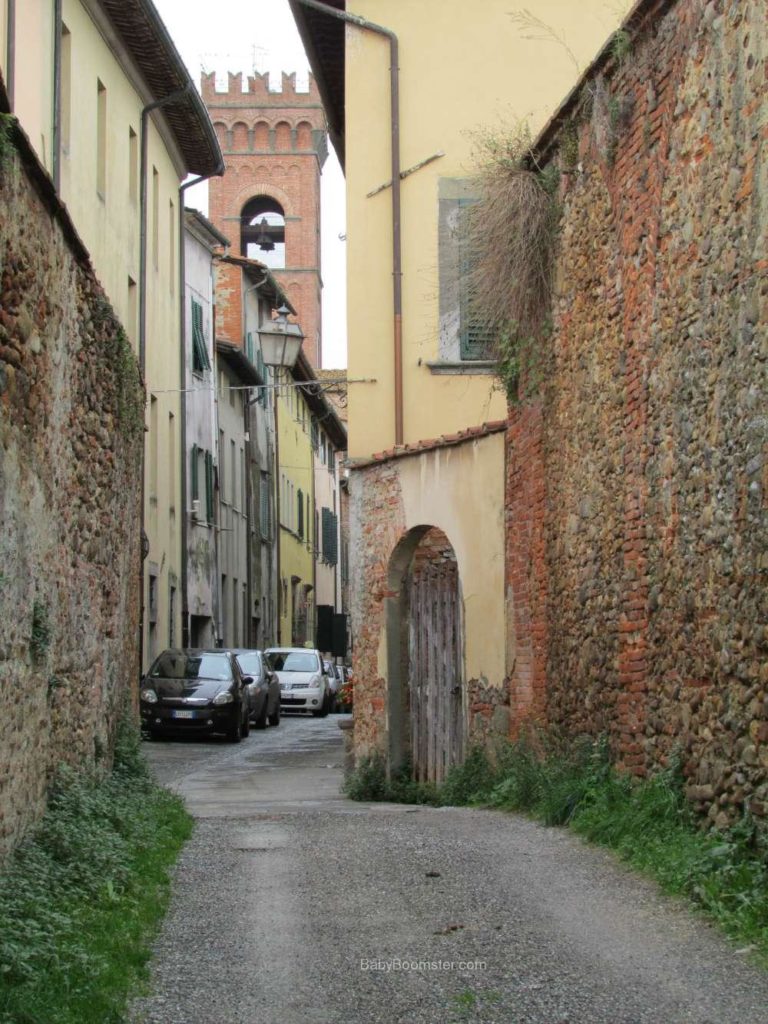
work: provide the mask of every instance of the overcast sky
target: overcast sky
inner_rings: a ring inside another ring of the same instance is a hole
[[[226,71],[270,71],[279,84],[281,71],[296,71],[298,82],[306,84],[308,64],[286,0],[216,0],[210,5],[191,5],[188,0],[153,0],[198,88],[201,70],[218,72],[226,80]],[[346,366],[345,277],[345,244],[339,237],[345,232],[344,181],[332,147],[322,175],[322,270],[324,286],[323,295],[323,363],[325,367]],[[187,203],[207,212],[207,185],[202,185],[187,192]]]

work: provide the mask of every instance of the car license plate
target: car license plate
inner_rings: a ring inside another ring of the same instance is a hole
[[[194,719],[194,711],[188,710],[174,710],[172,713],[172,717],[178,719]]]

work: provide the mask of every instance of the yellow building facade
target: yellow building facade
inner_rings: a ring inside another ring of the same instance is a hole
[[[286,646],[314,646],[315,597],[314,550],[315,546],[314,459],[311,438],[312,413],[302,388],[296,386],[305,376],[298,367],[292,371],[277,370],[283,385],[276,388],[276,407],[277,459],[276,484],[278,488],[279,528],[279,615],[278,624],[279,644]]]
[[[631,5],[625,0],[610,9],[602,0],[540,0],[531,11],[502,0],[486,0],[470,8],[461,0],[424,0],[416,5],[383,0],[329,1],[289,0],[326,108],[330,135],[345,168],[347,190],[348,368],[350,383],[348,404],[354,653],[356,672],[355,746],[358,755],[381,749],[393,763],[410,757],[419,777],[439,780],[465,750],[467,742],[489,730],[506,733],[509,717],[507,682],[517,655],[505,582],[505,443],[506,397],[496,381],[492,349],[479,345],[470,328],[459,270],[463,259],[460,208],[472,201],[481,137],[517,133],[523,121],[533,135],[543,126]]]
[[[221,172],[222,157],[208,115],[153,5],[140,0],[62,0],[61,9],[46,0],[0,0],[0,63],[14,112],[67,206],[106,293],[137,354],[147,388],[144,523],[148,551],[143,570],[144,604],[142,659],[144,665],[165,646],[181,642],[181,515],[181,424],[180,299],[182,182],[190,174],[206,176]]]

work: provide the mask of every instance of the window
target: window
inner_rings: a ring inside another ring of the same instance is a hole
[[[168,643],[170,648],[175,647],[175,620],[176,598],[176,588],[173,586],[169,586],[169,614],[168,637]]]
[[[175,285],[176,267],[175,252],[176,220],[175,207],[172,199],[169,203],[169,287],[171,295],[175,293]]]
[[[191,499],[193,502],[199,499],[198,459],[200,450],[197,445],[193,445],[191,450],[190,461],[190,485]]]
[[[244,447],[241,447],[239,452],[240,460],[240,467],[241,499],[241,509],[245,515],[248,512],[246,496],[246,468]]]
[[[210,360],[208,354],[203,325],[203,307],[192,298],[192,324],[193,372],[201,373],[211,368]]]
[[[158,449],[159,439],[158,437],[159,429],[158,404],[156,396],[152,395],[150,399],[150,425],[149,448],[150,453],[149,484],[150,497],[157,501],[158,481]]]
[[[129,197],[131,202],[135,204],[138,202],[138,187],[139,165],[138,138],[137,133],[129,126],[128,154],[129,166],[129,172],[128,176],[129,184]]]
[[[269,475],[265,472],[260,472],[260,498],[259,517],[261,537],[265,540],[269,540],[271,535],[270,508],[270,498]]]
[[[128,280],[127,322],[126,327],[130,340],[135,343],[137,338],[138,304],[138,294],[137,283],[129,275]]]
[[[176,433],[175,418],[173,413],[168,413],[168,467],[169,495],[169,508],[174,511],[175,499],[174,481],[177,480],[177,468],[175,463],[176,457]]]
[[[214,484],[213,461],[212,453],[205,451],[205,471],[206,493],[206,516],[209,523],[214,523]]]
[[[153,218],[152,231],[152,251],[154,267],[157,270],[159,266],[159,175],[157,169],[153,166],[152,173],[152,214]]]
[[[304,497],[303,492],[299,487],[297,494],[297,532],[299,537],[303,539],[304,535]]]
[[[96,189],[100,197],[104,198],[106,194],[107,156],[107,96],[106,89],[101,81],[97,79],[97,110],[96,143]]]
[[[271,268],[284,268],[286,264],[285,229],[286,222],[283,207],[272,197],[262,195],[251,198],[243,207],[241,213],[241,255],[259,260]]]
[[[336,565],[338,558],[337,525],[337,516],[329,509],[323,506],[322,513],[322,555],[323,561],[330,565]]]
[[[231,475],[230,494],[232,507],[237,508],[237,472],[236,445],[235,440],[230,440],[230,467]]]
[[[439,183],[438,216],[439,276],[439,339],[438,362],[429,364],[432,370],[439,372],[441,363],[455,366],[463,362],[479,364],[493,360],[493,336],[472,303],[472,283],[473,255],[470,248],[468,233],[468,211],[476,201],[470,183],[464,179],[441,179]],[[483,367],[467,367],[469,372],[492,372],[492,366]]]
[[[218,486],[221,500],[224,500],[225,490],[225,468],[224,464],[225,460],[225,442],[224,431],[220,429],[219,434],[218,463]]]
[[[71,94],[72,88],[71,65],[71,34],[67,27],[62,22],[61,31],[61,74],[60,95],[61,99],[60,122],[60,134],[62,151],[68,154],[70,147],[71,125]]]

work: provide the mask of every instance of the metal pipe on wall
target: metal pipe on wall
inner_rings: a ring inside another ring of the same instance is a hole
[[[393,325],[394,399],[395,445],[402,445],[404,437],[402,340],[402,255],[401,228],[401,179],[399,101],[399,45],[397,36],[393,31],[354,14],[331,7],[319,0],[296,0],[301,5],[360,28],[383,36],[388,39],[390,46],[390,134],[392,189],[392,223]]]
[[[6,79],[6,89],[11,113],[14,109],[15,79],[15,68],[16,0],[7,0],[6,25],[6,63],[5,67]]]

